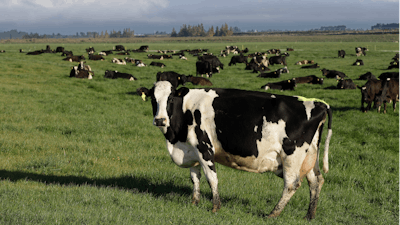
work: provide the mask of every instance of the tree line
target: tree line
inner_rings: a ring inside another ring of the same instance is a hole
[[[232,28],[233,27],[228,27],[227,23],[226,23],[220,26],[220,28],[217,26],[214,31],[214,27],[212,26],[206,31],[203,25],[203,24],[196,25],[194,26],[183,24],[180,29],[177,33],[174,27],[171,32],[171,37],[202,37],[223,36],[232,36],[234,32],[235,33],[237,32],[241,32],[239,28],[238,27]]]
[[[27,33],[22,36],[22,39],[30,39],[34,38],[36,39],[57,38],[127,38],[134,37],[134,31],[129,28],[126,28],[122,30],[124,31],[118,31],[112,30],[109,34],[107,30],[105,32],[101,31],[101,33],[97,32],[84,32],[76,33],[76,35],[61,35],[60,33],[56,34],[53,33],[52,35],[47,34],[41,35],[37,33],[32,33],[32,32],[29,34]]]

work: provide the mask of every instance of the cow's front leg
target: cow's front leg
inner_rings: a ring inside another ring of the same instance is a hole
[[[198,166],[192,167],[190,168],[190,172],[192,181],[194,186],[193,187],[193,194],[192,203],[193,205],[197,205],[199,203],[200,199],[200,183],[201,173],[200,169],[201,169],[200,165],[196,165]]]

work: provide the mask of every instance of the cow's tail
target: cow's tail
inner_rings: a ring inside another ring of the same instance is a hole
[[[324,150],[323,165],[323,169],[324,173],[328,173],[329,169],[328,155],[329,151],[329,145],[332,135],[332,126],[331,128],[332,122],[332,111],[328,104],[328,112],[327,110],[328,116],[328,133],[325,142]]]

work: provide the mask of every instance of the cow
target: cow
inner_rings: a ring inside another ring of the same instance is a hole
[[[278,70],[277,71],[266,73],[263,72],[258,75],[257,77],[266,78],[279,78],[280,76],[281,72],[282,71]]]
[[[208,86],[212,86],[213,85],[211,81],[206,78],[200,77],[193,77],[192,75],[188,75],[187,78],[187,82],[191,82],[194,85]]]
[[[187,58],[183,55],[179,55],[179,58],[182,60],[187,60]]]
[[[141,47],[137,50],[144,52],[147,52],[149,50],[149,46],[147,45],[144,45],[140,46]]]
[[[287,48],[287,51],[294,51],[294,49],[292,48]]]
[[[3,50],[0,50],[0,53],[5,53],[7,51]]]
[[[345,53],[346,55],[345,50],[338,50],[338,57],[343,58],[345,58]]]
[[[363,66],[364,64],[363,60],[359,59],[357,59],[356,62],[355,62],[351,65],[356,66]]]
[[[106,70],[105,73],[104,78],[115,79],[119,78],[128,79],[131,81],[134,81],[138,79],[131,74],[118,72],[119,71],[110,71]]]
[[[200,200],[200,178],[202,169],[212,191],[213,213],[217,212],[221,208],[221,203],[218,190],[218,181],[215,162],[225,166],[244,171],[258,173],[273,172],[284,180],[284,184],[282,196],[268,217],[273,218],[279,216],[290,199],[301,185],[303,178],[307,178],[310,192],[310,203],[305,218],[309,220],[315,218],[316,210],[324,179],[320,170],[319,161],[320,146],[323,128],[327,119],[328,126],[323,159],[323,169],[325,174],[329,171],[328,160],[329,145],[332,134],[332,111],[329,105],[322,100],[299,97],[278,95],[262,92],[233,89],[190,89],[183,87],[177,90],[172,84],[166,81],[155,82],[152,89],[141,88],[137,90],[143,95],[150,96],[153,110],[153,125],[157,126],[164,135],[166,142],[166,146],[173,162],[182,168],[189,168],[193,185],[193,193],[192,204],[197,205]]]
[[[198,60],[203,61],[208,61],[210,64],[212,72],[219,72],[220,69],[224,69],[224,64],[221,63],[221,62],[216,56],[212,55],[204,55],[202,56],[198,56]]]
[[[199,75],[199,73],[202,77],[204,74],[208,77],[211,77],[213,73],[213,69],[210,62],[208,61],[197,61],[196,64],[196,75]]]
[[[250,64],[256,64],[260,66],[267,67],[268,67],[270,63],[269,64],[269,59],[264,55],[256,55],[250,60]],[[247,63],[247,60],[246,61]]]
[[[399,81],[397,80],[392,79],[388,78],[390,79],[384,80],[382,81],[382,85],[381,92],[377,94],[374,100],[374,106],[378,108],[378,113],[380,113],[380,111],[382,103],[384,104],[384,114],[386,114],[386,105],[388,101],[389,103],[393,102],[393,111],[395,111],[396,107],[396,102],[400,101],[399,100]]]
[[[88,54],[89,60],[93,60],[97,61],[98,60],[102,61],[105,60],[101,55],[98,55]]]
[[[81,56],[70,56],[63,59],[65,61],[75,62],[79,62],[86,59],[85,58],[82,54]]]
[[[325,79],[321,78],[316,77],[318,76],[312,75],[308,75],[310,76],[301,77],[297,77],[295,78],[296,82],[296,84],[308,83],[311,84],[318,84],[322,85],[323,84],[323,80]]]
[[[116,45],[114,49],[117,51],[125,51],[125,47],[122,45]]]
[[[387,80],[388,78],[393,79],[399,80],[399,72],[384,72],[386,73],[382,73],[378,78],[381,80]]]
[[[23,49],[19,49],[20,54],[21,53],[24,53],[24,50]]]
[[[114,53],[113,52],[112,50],[105,50],[107,51],[102,51],[97,54],[104,56],[107,56]]]
[[[355,48],[356,54],[357,57],[362,55],[364,56],[367,54],[364,52],[368,51],[368,49],[364,47],[357,47]]]
[[[337,89],[356,89],[357,85],[350,79],[345,79],[341,78],[343,79],[338,80]]]
[[[299,61],[294,64],[296,65],[305,65],[314,63],[314,60],[301,60],[303,61]]]
[[[358,80],[372,80],[370,79],[374,80],[377,80],[377,78],[370,72],[368,72],[364,74],[359,76]]]
[[[282,52],[281,51],[280,49],[271,49],[266,52],[269,54],[275,54],[276,56],[280,56],[278,55]]]
[[[302,66],[301,69],[315,69],[321,67],[317,64],[319,63],[315,63],[315,64],[307,66]]]
[[[155,62],[153,61],[148,65],[153,66],[157,66],[162,68],[166,67],[166,65],[162,63],[158,62]]]
[[[269,58],[269,63],[270,65],[279,64],[287,66],[285,65],[287,65],[286,61],[286,57],[291,56],[286,52],[281,55],[279,56],[273,56]]]
[[[185,84],[187,81],[187,77],[186,75],[177,73],[173,71],[168,71],[166,72],[158,72],[156,75],[156,81],[166,81],[170,82],[176,89],[179,85],[185,85]]]
[[[277,69],[280,70],[281,73],[289,73],[289,71],[287,67],[286,65],[284,68]]]
[[[78,64],[78,66],[76,66],[72,67],[70,73],[70,77],[80,78],[85,79],[92,79],[94,75],[95,74],[91,71],[85,69],[81,69]]]
[[[333,70],[328,70],[324,68],[325,69],[319,70],[322,72],[323,76],[325,76],[327,78],[334,78],[338,79],[347,77],[344,73],[339,71]]]
[[[57,47],[55,52],[57,53],[61,53],[64,52],[64,47],[59,47],[61,46]]]
[[[147,55],[148,59],[156,59],[163,60],[163,56],[161,55],[157,55],[149,54]]]
[[[399,62],[400,61],[396,60],[389,63],[391,64],[388,66],[388,70],[393,69],[394,68],[399,69]]]
[[[381,80],[368,80],[366,84],[362,86],[361,87],[357,86],[361,91],[361,111],[366,113],[366,112],[370,110],[372,104],[375,99],[375,97],[381,90],[382,83]],[[364,107],[364,103],[367,103],[367,107],[365,109]]]
[[[293,89],[297,86],[295,78],[291,79],[278,82],[271,83],[267,83],[267,84],[262,86],[261,89],[267,90],[270,89],[275,89],[283,91],[286,90],[295,90]]]
[[[25,55],[39,55],[45,52],[42,50],[36,50],[38,51],[29,52]]]
[[[247,57],[241,54],[237,56],[232,56],[232,57],[228,65],[229,66],[233,65],[231,64],[236,65],[238,63],[247,63]]]
[[[128,52],[119,52],[121,53],[116,53],[116,55],[130,55],[130,53]]]
[[[94,47],[90,47],[87,49],[85,49],[87,53],[92,54],[95,52]]]
[[[126,65],[126,61],[122,59],[114,58],[112,59],[112,63],[114,63],[120,65]]]
[[[61,55],[61,56],[72,57],[73,56],[73,52],[72,51],[68,51],[64,50]]]
[[[269,68],[264,66],[265,65],[254,63],[254,62],[252,63],[246,63],[245,71],[246,70],[253,70],[253,73],[263,72],[268,71],[272,71]]]

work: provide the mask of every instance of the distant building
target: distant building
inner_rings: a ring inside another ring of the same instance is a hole
[[[399,29],[399,23],[382,24],[379,23],[376,25],[371,27],[371,30],[380,29]]]
[[[322,31],[344,31],[346,30],[346,26],[344,25],[341,25],[337,26],[323,26],[319,29]]]

